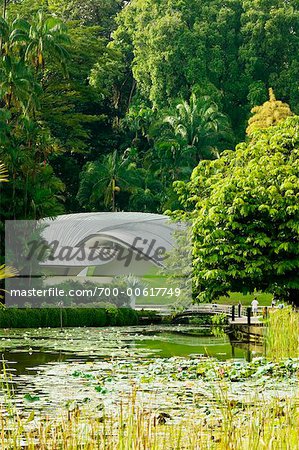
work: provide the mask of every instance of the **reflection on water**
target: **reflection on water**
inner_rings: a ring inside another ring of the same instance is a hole
[[[3,358],[9,362],[9,367],[18,374],[32,373],[36,367],[49,363],[79,360],[84,361],[94,361],[113,356],[115,350],[131,354],[140,358],[155,357],[168,358],[176,356],[185,357],[192,355],[202,355],[214,357],[220,360],[235,358],[250,361],[253,354],[263,354],[263,348],[247,343],[231,342],[228,336],[223,330],[199,327],[181,326],[157,326],[155,327],[140,327],[104,329],[86,329],[86,331],[79,329],[66,330],[65,335],[58,334],[56,330],[47,330],[45,335],[35,335],[32,329],[32,337],[30,331],[26,331],[26,338],[31,337],[31,346],[26,348],[22,339],[21,335],[15,334],[8,340],[16,343],[10,348],[2,349]],[[75,347],[69,349],[67,345],[62,345],[60,350],[56,350],[58,341],[66,343],[76,341]],[[82,353],[82,348],[87,344],[93,343],[92,350]]]
[[[32,368],[52,362],[62,362],[66,361],[69,355],[61,352],[53,353],[55,352],[47,352],[39,351],[32,353],[16,351],[7,351],[2,353],[3,358],[8,365],[8,370],[12,370],[18,374],[23,374],[31,372]]]

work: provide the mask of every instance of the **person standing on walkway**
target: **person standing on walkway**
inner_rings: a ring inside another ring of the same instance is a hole
[[[257,315],[259,302],[258,301],[255,296],[252,302],[251,301],[252,311],[254,316]]]

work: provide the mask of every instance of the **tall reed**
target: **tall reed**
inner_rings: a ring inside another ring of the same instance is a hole
[[[299,432],[298,398],[293,399],[253,401],[248,404],[231,400],[224,395],[216,400],[210,416],[204,416],[198,411],[184,417],[177,424],[168,419],[165,423],[155,410],[149,410],[147,406],[136,402],[135,393],[129,398],[123,398],[121,404],[117,406],[113,415],[98,417],[92,417],[80,408],[55,419],[44,417],[35,419],[34,410],[14,416],[0,413],[0,449],[18,450],[23,448],[29,450],[197,450],[298,450]]]
[[[267,322],[266,333],[266,349],[267,357],[273,360],[277,360],[284,358],[299,357],[299,312],[294,311],[290,306],[282,309],[271,309]]]

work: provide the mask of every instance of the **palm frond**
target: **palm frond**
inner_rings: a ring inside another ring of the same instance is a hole
[[[0,280],[8,278],[10,278],[14,277],[18,275],[18,271],[12,267],[6,266],[3,264],[4,265],[0,265]]]
[[[6,182],[8,181],[7,176],[7,171],[4,165],[0,163],[0,182]]]

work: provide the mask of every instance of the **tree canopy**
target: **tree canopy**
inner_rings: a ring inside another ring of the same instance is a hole
[[[288,103],[295,114],[299,112],[299,95],[296,87],[299,58],[297,39],[299,23],[298,6],[295,0],[248,1],[244,0],[134,0],[127,2],[120,0],[13,0],[6,1],[0,24],[0,33],[2,53],[0,64],[0,91],[2,112],[11,114],[5,138],[14,143],[15,150],[25,143],[15,127],[17,115],[26,117],[26,130],[33,129],[37,139],[37,128],[43,137],[38,142],[47,140],[47,157],[42,159],[66,188],[58,194],[60,210],[76,212],[81,210],[78,192],[82,190],[83,179],[80,174],[93,164],[99,166],[106,156],[116,151],[120,158],[128,151],[135,150],[135,177],[144,180],[141,184],[117,196],[116,208],[124,210],[141,207],[152,212],[160,212],[178,206],[177,197],[171,185],[175,179],[186,181],[199,160],[217,158],[225,148],[232,148],[244,138],[250,111],[255,105],[266,102],[268,89],[272,88],[282,103]],[[100,194],[96,209],[107,209],[105,196]],[[28,205],[21,215],[28,217]],[[18,211],[14,207],[16,218],[24,206]],[[6,165],[11,171],[11,161]],[[96,208],[92,201],[89,208]],[[281,103],[279,115],[284,107]]]
[[[246,130],[247,135],[251,135],[255,130],[266,128],[278,124],[282,120],[292,115],[289,105],[280,101],[276,100],[272,87],[269,90],[269,100],[264,103],[263,105],[254,107],[251,111],[253,115],[249,120],[247,129]]]
[[[176,216],[191,219],[193,223],[194,239],[194,271],[195,289],[199,299],[208,301],[230,291],[252,292],[256,289],[280,294],[289,300],[299,303],[299,131],[299,116],[286,119],[276,126],[255,132],[252,140],[238,145],[235,151],[226,151],[216,161],[203,161],[194,170],[189,183],[176,182],[176,188],[184,205],[190,212],[177,212]]]

